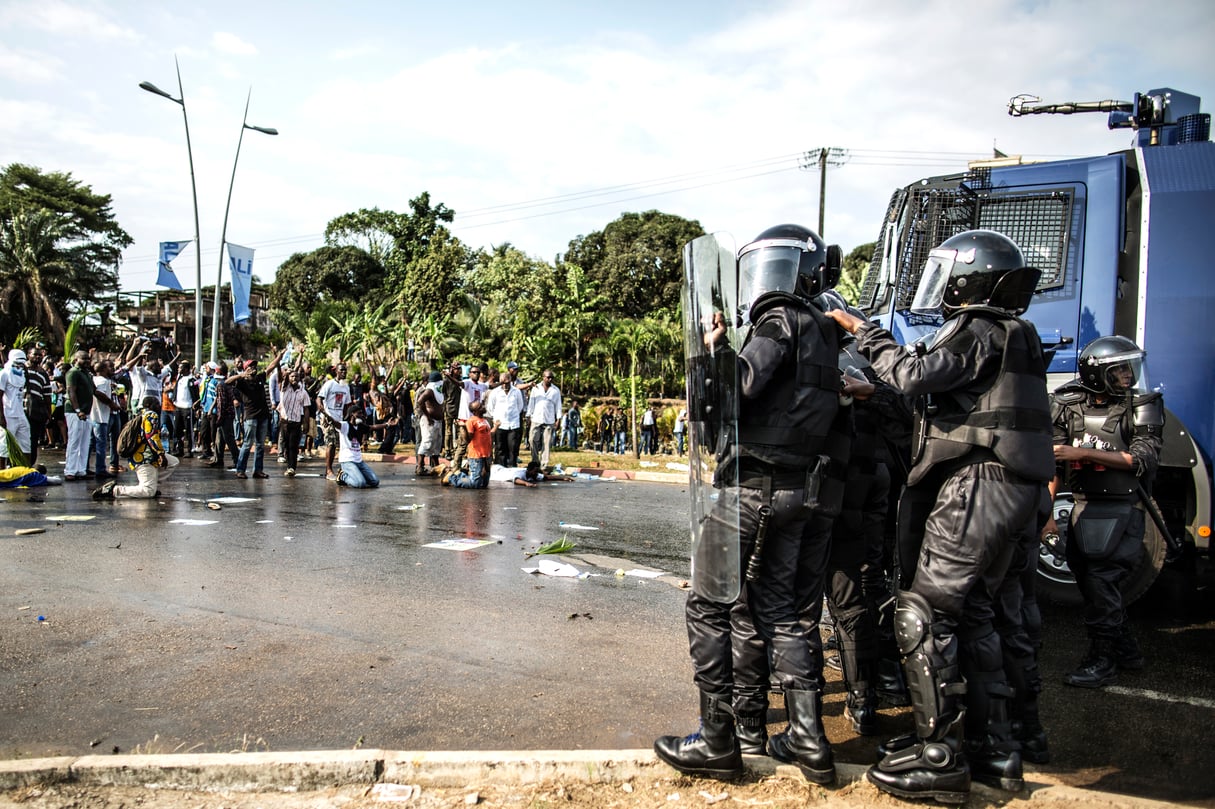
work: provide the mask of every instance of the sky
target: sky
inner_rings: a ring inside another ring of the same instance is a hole
[[[193,289],[200,259],[203,285],[214,284],[233,161],[240,141],[226,240],[255,249],[254,274],[265,282],[288,256],[320,247],[328,220],[363,207],[402,211],[422,192],[457,212],[452,232],[472,248],[509,244],[550,262],[575,238],[601,229],[624,212],[657,210],[696,220],[708,231],[728,231],[740,245],[771,225],[792,221],[817,229],[820,174],[805,158],[822,147],[842,150],[826,173],[825,238],[847,250],[875,238],[892,190],[922,177],[963,170],[967,160],[1001,152],[1040,159],[1107,153],[1130,145],[1130,130],[1108,131],[1104,114],[1011,118],[1008,99],[1027,92],[1048,102],[1130,100],[1134,93],[1167,86],[1205,98],[1204,111],[1215,109],[1215,4],[1205,0],[1001,0],[955,1],[686,0],[393,2],[64,0],[0,0],[0,166],[18,162],[67,173],[112,198],[117,221],[136,241],[124,253],[119,282],[125,291],[154,289],[158,242],[194,238],[193,205],[181,106],[138,88],[146,80],[179,97],[175,60],[181,69],[197,185],[202,255],[187,250],[173,264],[186,289]],[[241,128],[248,99],[247,123],[279,130],[277,137]]]

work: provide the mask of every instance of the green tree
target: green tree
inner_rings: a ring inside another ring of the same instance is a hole
[[[872,260],[876,246],[876,242],[870,242],[858,246],[848,253],[844,258],[840,281],[836,288],[849,303],[855,305],[859,299],[860,290],[866,273]]]
[[[270,304],[276,321],[295,334],[303,334],[318,306],[328,302],[360,302],[382,287],[385,274],[383,265],[364,250],[353,246],[325,246],[306,253],[297,253],[288,258],[278,269],[275,280],[270,289]]]
[[[65,315],[68,301],[78,301],[77,284],[89,275],[78,253],[61,245],[69,239],[67,227],[61,215],[42,209],[22,210],[0,219],[0,312],[3,316],[2,336],[8,340],[22,327],[38,328],[56,343],[63,339],[67,330]]]
[[[588,277],[579,265],[566,261],[559,270],[565,275],[554,305],[556,329],[568,339],[572,339],[574,374],[574,388],[581,392],[583,381],[582,376],[583,360],[589,348],[591,335],[600,329],[606,319],[602,312],[603,300],[596,285]]]
[[[639,378],[639,370],[642,352],[652,351],[660,341],[660,329],[654,320],[621,318],[612,321],[607,341],[609,348],[615,352],[623,352],[628,361],[627,396],[631,413],[631,424],[634,453],[635,458],[640,458],[638,407],[639,396],[644,397],[646,392]]]
[[[43,209],[59,214],[66,242],[70,244],[77,259],[94,268],[104,268],[115,276],[122,249],[132,244],[132,239],[118,224],[113,214],[111,195],[94,193],[91,187],[73,178],[71,173],[56,172],[44,173],[37,167],[13,163],[0,172],[0,217],[7,217],[22,209],[29,211]]]
[[[410,213],[383,211],[378,208],[364,209],[336,217],[328,223],[325,232],[326,243],[333,246],[350,245],[363,249],[392,272],[401,273],[412,263],[419,260],[428,252],[432,240],[437,238],[441,241],[449,236],[441,224],[453,222],[455,213],[442,203],[431,204],[429,192],[424,192],[409,202]]]
[[[699,222],[656,211],[626,213],[607,225],[603,231],[581,236],[570,242],[564,261],[577,264],[597,286],[602,294],[609,314],[637,319],[662,308],[672,313],[677,309],[683,281],[682,249],[685,243],[705,233]]]
[[[399,281],[390,277],[390,284],[395,290],[405,318],[410,322],[419,317],[449,318],[459,307],[459,280],[466,272],[471,259],[468,249],[443,227],[427,241],[427,250],[417,259],[409,262],[399,269]],[[389,266],[390,276],[396,276],[397,270]]]
[[[0,315],[0,333],[7,337],[23,326],[38,327],[57,342],[66,330],[66,312],[101,302],[116,286],[121,250],[133,241],[113,218],[110,195],[97,194],[67,173],[44,173],[38,168],[14,163],[0,171]]]

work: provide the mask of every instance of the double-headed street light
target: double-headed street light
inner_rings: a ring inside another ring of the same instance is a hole
[[[194,363],[196,369],[201,363],[202,329],[201,266],[201,249],[198,202],[187,113],[182,86],[179,65],[175,57],[175,63],[181,98],[176,98],[149,82],[140,82],[139,87],[147,91],[163,97],[181,106],[185,129],[192,189],[195,229],[196,260],[195,297],[195,340]]]
[[[219,333],[221,288],[223,271],[224,253],[226,245],[226,230],[236,171],[244,130],[249,129],[269,135],[278,135],[277,129],[251,125],[247,123],[247,115],[251,93],[251,89],[248,95],[234,162],[221,234],[221,240],[213,316],[211,351],[210,361],[217,361],[217,354],[220,332]],[[232,293],[235,294],[235,286]]]

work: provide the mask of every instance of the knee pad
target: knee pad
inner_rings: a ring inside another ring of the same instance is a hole
[[[966,686],[961,676],[957,660],[957,645],[952,639],[936,638],[933,628],[933,612],[926,599],[916,593],[901,592],[895,612],[895,630],[900,651],[904,656],[904,671],[908,688],[913,704],[917,735],[923,740],[940,741],[961,710],[959,698],[966,693]]]
[[[931,634],[931,626],[933,614],[931,607],[923,596],[909,591],[903,591],[898,594],[894,615],[894,624],[896,640],[900,653],[906,656],[920,646],[924,638]]]

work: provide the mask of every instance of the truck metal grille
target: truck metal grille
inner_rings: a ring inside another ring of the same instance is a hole
[[[1081,215],[1082,207],[1074,205],[1075,191],[1068,187],[1039,192],[1005,191],[988,187],[988,175],[976,175],[959,184],[957,176],[943,185],[913,186],[896,193],[891,201],[874,256],[860,293],[860,307],[867,310],[879,306],[879,279],[888,228],[898,227],[895,275],[896,281],[895,309],[906,310],[910,306],[929,251],[957,233],[976,228],[991,229],[1006,235],[1018,244],[1029,263],[1043,271],[1037,289],[1046,290],[1063,287],[1067,266],[1077,260],[1069,236],[1080,224],[1073,219]]]

